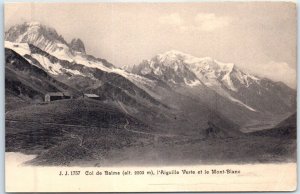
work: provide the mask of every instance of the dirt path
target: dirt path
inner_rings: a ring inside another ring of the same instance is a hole
[[[157,133],[153,133],[140,131],[129,129],[127,127],[129,124],[129,122],[126,118],[126,124],[124,125],[124,129],[130,132],[141,134],[149,135],[159,137],[181,137],[183,136],[175,135],[161,134]]]
[[[61,131],[69,135],[72,139],[76,139],[79,140],[79,146],[84,148],[83,145],[83,137],[78,136],[80,135],[74,134],[72,133],[63,129],[61,129]]]
[[[129,122],[126,118],[126,124],[124,125],[124,129],[130,132],[131,132],[139,134],[149,135],[154,136],[155,139],[159,137],[182,137],[182,135],[178,136],[180,135],[171,135],[165,134],[153,133],[140,131],[129,129],[127,127],[129,124]],[[130,114],[123,105],[120,101],[117,101],[117,102],[121,108],[126,114],[130,115]]]

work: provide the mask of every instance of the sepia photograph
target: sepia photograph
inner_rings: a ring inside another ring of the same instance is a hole
[[[29,191],[15,183],[22,169],[32,173],[32,191],[53,191],[53,186],[39,186],[47,176],[51,178],[53,174],[37,173],[36,169],[54,171],[57,177],[68,181],[76,175],[81,183],[89,182],[85,175],[102,177],[109,176],[110,185],[114,186],[111,176],[130,177],[146,182],[142,177],[171,175],[179,180],[165,179],[177,184],[182,177],[191,174],[196,182],[197,175],[202,177],[195,185],[151,187],[139,187],[115,191],[204,191],[228,190],[233,191],[252,191],[258,189],[265,191],[296,189],[297,115],[296,99],[297,95],[297,12],[295,2],[248,2],[145,3],[6,3],[4,12],[5,82],[5,143],[6,187],[8,191]],[[231,177],[238,182],[250,177],[254,186],[228,184],[227,188],[211,186]],[[112,191],[102,188],[98,179],[99,186],[94,185],[91,191]],[[267,176],[276,182],[260,182],[260,176]],[[75,186],[65,185],[67,191],[76,191]],[[287,173],[275,173],[276,168],[281,170]],[[202,188],[201,184],[213,184]],[[23,186],[27,184],[26,179],[22,181]]]

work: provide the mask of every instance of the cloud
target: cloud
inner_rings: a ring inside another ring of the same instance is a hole
[[[184,21],[181,16],[177,13],[173,13],[173,14],[163,16],[159,18],[159,22],[162,24],[166,24],[170,25],[177,26],[183,25]]]
[[[213,13],[199,13],[194,17],[196,27],[200,30],[205,31],[213,31],[217,29],[223,28],[227,26],[232,22],[232,18],[224,16],[223,17],[219,17],[217,16]]]
[[[262,77],[265,77],[275,81],[281,81],[293,88],[296,88],[296,84],[297,82],[296,78],[297,78],[296,74],[296,70],[290,67],[287,63],[283,62],[277,62],[271,61],[271,62],[253,67],[252,68],[253,73],[254,73]]]

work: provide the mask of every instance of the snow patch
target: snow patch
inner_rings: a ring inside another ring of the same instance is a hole
[[[250,110],[254,112],[257,112],[257,110],[256,110],[251,107],[236,99],[230,96],[229,95],[229,99],[233,101],[234,102],[236,102],[242,106],[243,106]]]
[[[53,49],[50,53],[52,55],[58,58],[58,59],[65,60],[71,62],[73,61],[73,57],[69,50],[69,49],[65,44],[57,43],[56,44],[57,48]]]
[[[150,73],[153,71],[148,67],[146,67],[141,70],[141,74],[145,75]]]
[[[189,81],[185,79],[187,78],[184,78],[184,80],[185,84],[191,87],[195,87],[201,85],[201,82],[199,80]]]
[[[5,47],[10,49],[16,52],[22,56],[25,56],[26,54],[29,55],[31,54],[31,51],[28,44],[26,43],[15,43],[7,41],[5,41]]]
[[[236,91],[238,91],[236,87],[235,88],[230,77],[230,73],[228,73],[224,75],[222,79],[223,82],[225,82],[226,87],[231,90]]]
[[[158,75],[162,75],[163,74],[160,68],[158,67],[154,69],[154,74]]]
[[[58,63],[51,63],[51,61],[46,57],[42,56],[38,54],[32,54],[32,57],[36,59],[43,67],[45,69],[52,74],[57,75],[63,72],[61,70],[62,68],[62,66]]]
[[[254,82],[258,83],[260,79],[254,76],[249,74],[250,73],[244,73],[239,70],[236,70],[235,74],[237,79],[239,80],[239,82],[247,87],[249,87],[250,86],[252,82]]]
[[[5,160],[6,164],[12,165],[14,168],[17,167],[23,166],[25,162],[29,161],[35,158],[36,158],[37,155],[27,155],[20,152],[5,152]]]
[[[74,75],[76,75],[85,76],[85,75],[81,73],[81,72],[77,70],[67,69],[64,68],[64,70],[65,70],[70,73]]]
[[[102,62],[96,61],[92,61],[88,60],[84,57],[80,55],[75,55],[73,59],[73,62],[92,68],[96,68],[102,70],[102,71],[111,72],[111,69],[105,66]]]

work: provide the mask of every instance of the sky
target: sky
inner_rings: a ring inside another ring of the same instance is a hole
[[[296,7],[294,3],[274,2],[248,2],[240,3],[234,2],[204,3],[199,3],[75,3],[11,3],[5,5],[5,30],[14,25],[29,21],[37,21],[52,27],[68,41],[74,38],[80,38],[85,44],[87,53],[107,60],[117,66],[139,64],[142,60],[151,58],[157,54],[163,53],[169,50],[176,50],[200,57],[211,57],[219,61],[234,63],[241,69],[259,76],[267,77],[276,81],[282,81],[296,89],[296,18]]]

